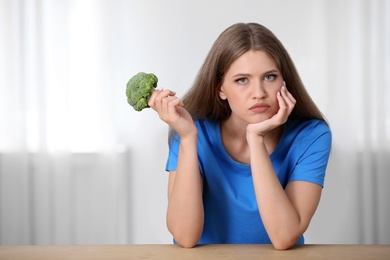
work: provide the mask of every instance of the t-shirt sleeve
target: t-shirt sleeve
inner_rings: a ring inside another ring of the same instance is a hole
[[[170,141],[169,146],[169,152],[166,164],[166,171],[175,171],[177,167],[178,158],[180,142],[180,138],[176,132]]]
[[[324,185],[325,175],[331,149],[332,137],[330,129],[323,123],[317,125],[313,128],[308,131],[301,139],[300,148],[301,154],[291,175],[288,181],[306,181],[321,185],[323,187]]]

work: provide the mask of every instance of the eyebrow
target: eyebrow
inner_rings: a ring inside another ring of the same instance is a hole
[[[264,74],[263,72],[263,75],[271,73],[276,73],[274,72],[279,73],[280,71],[276,69],[272,69],[268,71],[267,70]]]
[[[232,76],[235,78],[236,77],[245,77],[250,76],[253,74],[245,73],[238,73]],[[271,69],[267,71],[262,74],[262,76],[265,75],[272,73],[280,73],[280,71],[276,69]]]

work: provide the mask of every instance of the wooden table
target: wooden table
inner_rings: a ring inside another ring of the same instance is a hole
[[[86,245],[52,246],[0,246],[0,260],[27,259],[37,259],[41,260],[48,259],[52,260],[63,259],[170,259],[253,259],[357,259],[368,259],[372,260],[381,259],[390,259],[390,245],[301,245],[285,251],[275,251],[271,245],[203,245],[190,249],[186,249],[176,245],[141,245]]]

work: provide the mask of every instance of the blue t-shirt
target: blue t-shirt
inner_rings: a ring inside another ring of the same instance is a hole
[[[200,172],[203,180],[204,226],[202,235],[198,244],[270,244],[271,242],[262,222],[256,200],[251,173],[250,165],[237,162],[230,157],[223,146],[220,131],[220,123],[206,120],[200,120],[195,122],[198,132],[198,142],[197,147]],[[331,132],[327,125],[319,120],[294,120],[285,124],[278,145],[270,156],[274,169],[283,188],[291,181],[307,181],[323,186],[325,174],[331,147]],[[167,171],[176,171],[180,139],[176,134],[170,143],[170,149],[166,167]],[[304,239],[302,235],[296,244],[304,244]]]

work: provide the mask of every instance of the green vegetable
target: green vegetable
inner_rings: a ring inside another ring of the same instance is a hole
[[[128,103],[135,109],[133,110],[140,111],[144,109],[144,108],[148,108],[148,102],[152,94],[157,86],[158,78],[154,74],[150,73],[151,74],[140,72],[133,76],[128,82],[126,86],[126,94]]]

